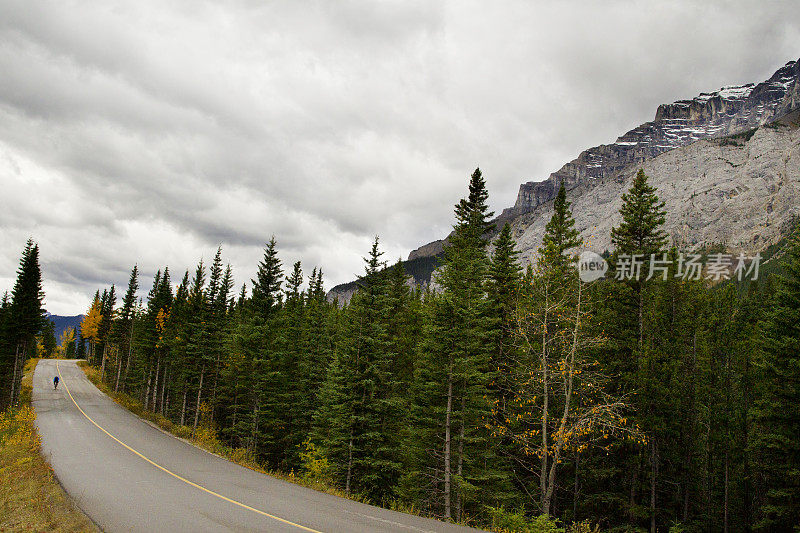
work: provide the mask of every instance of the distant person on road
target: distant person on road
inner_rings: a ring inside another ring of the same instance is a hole
[[[55,376],[53,380],[54,386],[54,390],[56,390],[58,386],[59,382],[59,377],[57,376]]]

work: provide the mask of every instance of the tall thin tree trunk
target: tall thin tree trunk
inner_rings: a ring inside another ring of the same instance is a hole
[[[463,463],[465,428],[465,423],[464,418],[465,414],[465,397],[462,395],[461,404],[461,410],[459,434],[457,473],[457,480],[462,479],[463,471]],[[461,490],[458,481],[455,486],[457,499],[456,502],[456,519],[459,523],[462,517],[463,505]]]
[[[187,401],[187,396],[188,390],[184,382],[182,403],[181,410],[180,421],[180,425],[183,426],[185,425],[185,417]]]
[[[350,494],[352,474],[353,453],[354,443],[354,430],[352,425],[350,429],[350,434],[348,448],[348,458],[346,480],[346,494]]]
[[[15,402],[17,386],[17,375],[19,363],[20,353],[20,346],[17,342],[16,346],[14,362],[12,370],[11,382],[11,389],[9,399],[9,406],[13,406]]]
[[[214,419],[216,407],[216,398],[218,382],[220,361],[220,356],[219,351],[216,356],[214,371],[214,377],[212,386],[211,403],[211,421],[215,420]]]
[[[196,403],[196,407],[194,420],[193,427],[193,434],[195,433],[199,422],[200,406],[203,387],[204,374],[205,370],[205,365],[201,369],[200,379],[199,384]]]
[[[723,529],[723,533],[728,533],[729,523],[729,452],[726,445],[724,464],[724,510]]]
[[[169,366],[164,371],[163,383],[162,385],[160,403],[160,411],[163,416],[165,412],[165,395],[168,381],[167,380],[169,373]]]
[[[149,410],[149,404],[151,392],[152,371],[152,365],[149,365],[148,370],[148,376],[146,384],[144,397],[143,401],[145,410]]]
[[[152,404],[151,411],[155,413],[157,409],[157,403],[159,386],[160,368],[160,356],[157,360],[155,375],[153,386],[151,392],[152,395],[151,406]]]
[[[689,393],[690,415],[689,423],[686,429],[689,433],[688,443],[685,447],[685,460],[683,472],[683,499],[682,522],[687,523],[689,514],[690,488],[690,484],[692,472],[692,453],[693,448],[692,441],[694,440],[696,423],[695,416],[695,397],[696,391],[695,374],[697,355],[697,327],[695,327],[692,340],[692,351],[691,368],[689,369],[690,387]]]
[[[233,434],[233,438],[237,439],[237,443],[241,448],[242,442],[239,432],[236,428],[237,428],[237,419],[239,407],[238,404],[239,389],[238,388],[239,373],[236,371],[234,380],[233,397],[233,402],[231,419],[231,423],[230,427],[234,430]]]
[[[571,400],[573,391],[578,342],[581,325],[582,285],[578,281],[577,302],[575,320],[572,335],[572,344],[565,362],[566,371],[564,401],[564,408],[556,434],[563,434],[566,429],[571,410]],[[546,484],[546,489],[542,504],[544,514],[550,515],[556,484],[556,472],[565,443],[562,438],[553,443],[552,458]]]
[[[119,354],[119,349],[117,352],[117,369],[115,381],[115,386],[114,391],[118,393],[122,367],[122,358]]]
[[[128,378],[130,365],[132,354],[133,330],[134,316],[131,319],[131,325],[129,335],[129,344],[127,353],[127,357],[124,376],[123,381],[123,390],[125,390]]]
[[[729,417],[732,410],[731,400],[730,365],[730,357],[728,352],[725,353],[725,378],[726,400],[725,434],[724,447],[724,474],[723,533],[728,533],[729,517],[729,451],[731,438]]]
[[[743,487],[744,507],[743,511],[744,517],[744,532],[749,533],[751,530],[751,487],[750,483],[751,475],[749,453],[745,453],[743,459],[744,476],[743,483]],[[743,384],[743,411],[749,414],[750,406],[750,358],[749,351],[745,349],[745,354]],[[742,416],[742,423],[743,446],[744,450],[748,450],[750,429],[748,416]]]
[[[579,496],[579,464],[580,454],[576,451],[575,462],[575,473],[574,477],[573,498],[573,514],[572,518],[573,522],[578,522],[577,512]]]
[[[251,426],[251,431],[250,446],[251,452],[255,453],[257,445],[257,438],[259,417],[260,403],[260,397],[258,396],[259,392],[256,392],[256,396],[253,408],[253,418]]]
[[[651,516],[650,521],[650,533],[656,533],[656,490],[658,466],[657,446],[654,439],[651,444],[651,464],[650,497],[650,512]]]
[[[107,340],[104,344],[101,356],[102,357],[101,364],[101,382],[105,382],[106,356],[109,342],[108,344]]]
[[[448,372],[448,390],[445,426],[444,461],[444,519],[451,519],[451,419],[453,392],[452,372]]]

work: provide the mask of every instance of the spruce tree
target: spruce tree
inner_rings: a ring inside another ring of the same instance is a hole
[[[519,295],[522,270],[517,258],[519,253],[515,248],[515,243],[511,235],[510,225],[506,223],[494,243],[494,250],[488,272],[487,290],[493,314],[497,321],[492,358],[492,368],[494,372],[507,373],[512,362],[513,343],[513,325],[512,320],[517,299]]]
[[[386,325],[389,310],[387,277],[376,237],[366,262],[365,272],[345,314],[344,338],[329,372],[328,379],[322,390],[323,403],[315,419],[315,435],[322,438],[322,445],[332,460],[339,481],[348,492],[361,493],[376,501],[385,501],[394,497],[400,474],[401,444],[399,434],[402,406],[394,376],[391,371],[395,358]]]
[[[502,488],[507,482],[507,474],[500,468],[486,427],[490,411],[486,395],[490,381],[489,366],[492,331],[496,323],[490,311],[485,285],[489,264],[485,234],[491,226],[487,202],[488,196],[480,171],[476,169],[470,178],[469,195],[455,206],[456,224],[444,252],[443,263],[436,280],[441,288],[441,294],[431,299],[430,320],[422,347],[423,356],[416,377],[414,405],[412,409],[415,428],[409,436],[413,450],[408,460],[415,467],[403,483],[428,487],[412,491],[419,502],[446,519],[460,519],[469,508],[480,503],[497,502],[505,492]]]
[[[796,239],[792,245],[784,274],[780,277],[772,306],[760,328],[762,341],[758,366],[759,382],[751,415],[754,428],[750,449],[757,461],[756,479],[760,481],[762,496],[757,500],[758,512],[756,528],[766,531],[787,531],[797,528],[800,523],[800,425],[800,314],[800,240]]]
[[[639,274],[631,267],[632,277],[613,286],[612,307],[616,307],[616,314],[607,318],[612,328],[618,328],[619,336],[613,340],[617,361],[612,361],[611,365],[620,371],[620,385],[628,392],[641,391],[657,379],[653,359],[658,354],[646,353],[648,347],[645,342],[646,318],[646,307],[651,304],[651,294],[658,282],[657,278],[646,281],[646,265]],[[621,196],[623,203],[620,209],[621,223],[611,230],[611,240],[615,247],[612,262],[620,269],[626,259],[632,265],[636,262],[663,258],[656,255],[663,251],[667,240],[663,227],[665,219],[664,203],[659,200],[655,188],[650,185],[644,171],[640,169],[634,179],[629,191]],[[649,476],[646,499],[651,529],[655,528],[656,488],[656,474],[659,466],[658,453],[662,433],[657,427],[650,427],[649,458],[645,460],[642,448],[629,449],[627,461],[629,465],[627,469],[631,476],[630,485],[629,515],[632,523],[637,520],[637,504],[635,495],[639,493],[641,481]],[[653,407],[642,395],[638,395],[634,407],[643,420],[656,416]],[[643,469],[648,469],[651,475],[645,476]]]
[[[620,209],[621,220],[620,225],[611,229],[611,239],[616,248],[617,254],[641,254],[647,258],[652,254],[661,252],[666,242],[666,235],[662,229],[665,219],[664,202],[660,201],[656,193],[656,189],[650,185],[644,172],[641,168],[634,179],[630,190],[622,196],[623,205]]]
[[[539,253],[543,259],[543,264],[556,266],[560,270],[564,270],[571,262],[571,258],[564,254],[577,247],[581,244],[578,231],[574,228],[575,222],[570,210],[570,203],[566,199],[566,189],[562,182],[554,202],[553,214],[546,226],[542,244],[539,249]]]
[[[277,255],[277,244],[275,238],[272,237],[266,247],[263,260],[259,263],[255,281],[251,279],[253,286],[251,300],[253,309],[263,317],[266,318],[277,304],[281,303],[280,293],[283,275],[281,268],[281,262]]]
[[[133,345],[133,321],[135,316],[137,297],[137,292],[139,287],[138,280],[138,267],[136,264],[131,271],[128,286],[122,301],[122,305],[117,319],[114,324],[114,328],[113,335],[118,346],[120,355],[118,358],[116,373],[114,381],[114,388],[115,392],[119,391],[121,385],[124,387],[130,367]]]
[[[38,245],[29,239],[22,254],[16,280],[12,291],[8,314],[8,332],[9,340],[8,345],[13,346],[14,351],[2,355],[6,361],[3,381],[0,385],[0,407],[16,404],[19,396],[20,384],[25,361],[35,352],[36,346],[35,337],[44,324],[45,316],[43,306],[44,294],[42,288],[42,281]]]
[[[57,341],[55,337],[55,325],[53,321],[48,319],[45,319],[40,335],[42,347],[42,357],[53,357],[57,346]]]

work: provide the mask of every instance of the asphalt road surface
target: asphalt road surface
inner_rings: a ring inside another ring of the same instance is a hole
[[[476,530],[378,508],[322,493],[249,470],[191,445],[152,426],[116,404],[93,385],[74,361],[40,360],[34,374],[33,404],[37,415],[36,423],[42,439],[42,449],[61,484],[82,510],[102,529],[109,532],[251,531],[288,532],[463,532]],[[58,374],[61,380],[58,389],[53,390],[53,378]]]

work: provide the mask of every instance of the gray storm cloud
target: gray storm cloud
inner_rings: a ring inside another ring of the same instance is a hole
[[[391,260],[448,232],[454,203],[464,192],[468,176],[477,165],[485,172],[496,212],[513,203],[519,182],[545,177],[586,147],[613,140],[620,132],[652,118],[656,105],[729,84],[760,81],[786,61],[798,57],[800,19],[791,3],[677,2],[655,5],[650,2],[349,2],[104,2],[100,4],[0,0],[0,289],[11,288],[19,254],[29,235],[40,243],[48,310],[61,314],[82,312],[98,286],[125,283],[129,269],[137,262],[145,277],[168,264],[176,277],[202,257],[209,261],[220,243],[240,285],[252,277],[264,244],[274,233],[285,265],[301,258],[306,269],[323,266],[328,286],[352,279],[376,233]]]

